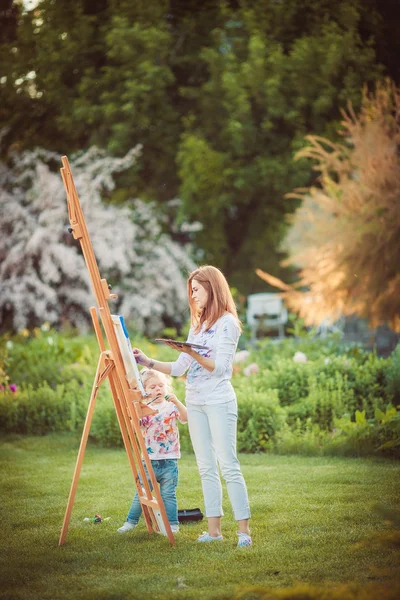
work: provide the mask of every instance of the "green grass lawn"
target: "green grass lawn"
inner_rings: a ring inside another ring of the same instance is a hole
[[[199,545],[193,541],[206,527],[205,521],[181,526],[176,547],[171,547],[167,539],[158,535],[149,536],[142,520],[138,529],[123,536],[115,532],[124,521],[133,493],[133,480],[124,450],[98,448],[88,444],[66,544],[59,548],[58,541],[79,444],[77,437],[49,435],[44,438],[10,436],[0,439],[1,536],[0,549],[0,598],[15,599],[181,599],[232,598],[246,586],[255,585],[282,588],[301,582],[327,586],[353,581],[365,586],[375,581],[391,584],[398,576],[398,556],[395,551],[382,546],[352,547],[373,533],[388,528],[381,516],[372,509],[377,501],[390,508],[398,506],[400,495],[400,463],[382,460],[290,457],[263,455],[241,455],[241,463],[248,486],[253,518],[251,522],[254,546],[249,549],[236,549],[236,528],[225,490],[223,530],[225,540],[221,543]],[[200,483],[193,455],[185,455],[180,462],[179,508],[203,508]],[[83,518],[98,513],[111,519],[100,524],[86,523]]]

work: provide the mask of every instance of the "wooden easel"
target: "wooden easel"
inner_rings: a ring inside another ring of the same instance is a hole
[[[108,378],[120,429],[138,493],[146,525],[149,533],[156,532],[167,536],[172,545],[176,543],[171,529],[140,428],[139,419],[144,416],[156,412],[143,402],[142,394],[138,392],[135,380],[127,380],[127,374],[107,300],[116,299],[117,295],[109,293],[111,288],[105,279],[101,279],[80,203],[72,176],[68,159],[65,155],[61,160],[63,165],[61,173],[67,196],[68,211],[71,226],[70,231],[75,239],[79,240],[88,270],[109,349],[105,345],[96,308],[91,306],[90,311],[100,350],[100,354],[77,459],[63,524],[58,545],[64,544],[66,538],[82,464],[90,429],[98,391],[101,384]],[[146,465],[153,488],[152,493],[141,459],[141,454]],[[139,472],[142,478],[143,488],[139,478]]]

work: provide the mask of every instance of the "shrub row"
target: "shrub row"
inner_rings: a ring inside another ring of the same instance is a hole
[[[331,354],[326,355],[327,347],[319,342],[321,351],[317,354],[313,340],[314,360],[296,364],[286,353],[294,344],[291,339],[276,349],[271,343],[255,351],[248,361],[257,361],[259,371],[248,378],[243,373],[243,368],[238,367],[234,379],[239,409],[238,432],[238,450],[245,452],[263,452],[354,455],[380,453],[387,455],[400,455],[400,422],[396,408],[399,402],[400,376],[400,347],[387,360],[358,350],[344,355],[334,354],[335,346],[330,346]],[[14,340],[13,345],[7,348],[3,342],[3,390],[0,394],[0,431],[26,434],[44,434],[51,431],[82,431],[99,351],[92,339],[71,338],[51,333],[40,333],[30,340]],[[100,388],[90,433],[93,439],[105,446],[121,445],[122,441],[110,393],[106,384]],[[149,354],[167,360],[173,357],[143,341],[142,345]],[[187,425],[180,427],[182,449],[190,452],[191,448]],[[179,379],[173,383],[179,398],[184,398],[184,380]],[[10,391],[11,380],[17,391]],[[47,361],[47,370],[41,363]]]

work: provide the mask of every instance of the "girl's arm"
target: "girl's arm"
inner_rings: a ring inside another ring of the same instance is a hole
[[[169,394],[171,395],[166,396],[166,400],[173,403],[176,407],[178,411],[179,416],[179,420],[183,423],[186,423],[188,419],[187,418],[187,410],[186,406],[182,404],[174,394]]]

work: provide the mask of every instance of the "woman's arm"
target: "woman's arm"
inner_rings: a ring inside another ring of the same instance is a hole
[[[215,360],[208,358],[204,357],[194,350],[193,349],[183,350],[188,354],[195,360],[204,368],[208,371],[210,372],[214,371],[215,367]]]
[[[236,351],[238,342],[240,335],[240,329],[236,319],[231,315],[224,317],[224,321],[221,325],[222,330],[218,338],[215,359],[215,367],[212,374],[217,377],[223,376],[227,370],[231,369]]]
[[[150,369],[154,369],[167,375],[178,376],[182,376],[189,367],[193,359],[185,353],[181,351],[180,347],[171,344],[167,344],[172,348],[181,352],[178,358],[176,361],[172,362],[157,361],[149,358],[138,348],[133,348],[133,352],[138,363]]]
[[[209,372],[211,372],[217,376],[222,376],[232,364],[236,352],[238,340],[240,335],[239,327],[233,318],[227,318],[225,323],[221,323],[222,331],[218,338],[215,354],[215,360],[204,357],[194,350],[190,348],[181,349],[182,351],[188,354]]]
[[[156,361],[148,357],[138,348],[133,348],[133,353],[137,362],[141,365],[151,369],[154,369],[165,374],[170,375],[171,373],[171,362]]]
[[[182,352],[178,360],[175,364],[178,363],[179,359],[184,360],[184,355],[187,355],[198,362],[202,366],[209,371],[213,371],[215,367],[215,361],[209,358],[204,357],[190,347],[181,346],[177,345],[170,341],[167,345],[173,349]],[[189,366],[191,361],[189,361],[188,366]]]

